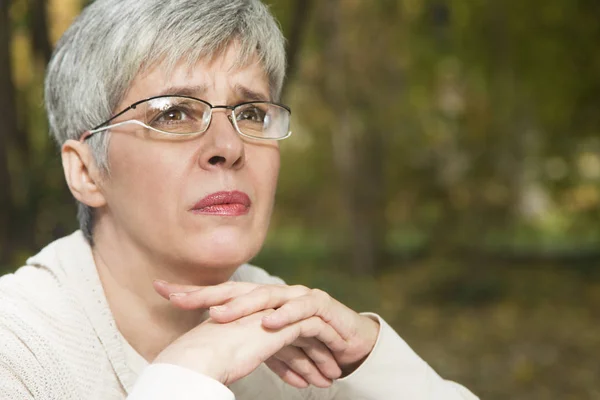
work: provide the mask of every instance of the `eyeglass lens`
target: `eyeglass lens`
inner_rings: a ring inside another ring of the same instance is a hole
[[[188,134],[205,132],[211,120],[211,108],[208,104],[201,101],[184,97],[170,96],[151,99],[138,105],[135,110],[135,119],[140,118],[143,123],[155,130],[175,134]],[[239,105],[233,109],[234,123],[240,132],[249,136],[261,138],[279,138],[287,135],[289,128],[289,111],[275,104],[258,102]]]

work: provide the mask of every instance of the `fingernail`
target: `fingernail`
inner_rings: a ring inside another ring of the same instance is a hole
[[[276,321],[278,319],[271,314],[268,315],[263,317],[262,319],[264,322],[268,322],[272,323]]]
[[[168,284],[169,283],[163,280],[157,279],[156,280],[155,278],[154,283],[158,283],[164,285]]]
[[[227,307],[223,305],[224,306],[216,306],[210,307],[211,310],[217,312],[217,313],[221,313],[227,310]]]
[[[169,298],[179,297],[183,297],[187,295],[187,293],[183,292],[179,292],[181,293],[173,293],[169,294]]]

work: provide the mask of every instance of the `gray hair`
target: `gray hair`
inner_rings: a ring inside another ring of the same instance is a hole
[[[59,145],[70,139],[77,139],[84,133],[111,117],[135,77],[146,69],[160,65],[170,68],[183,61],[192,66],[201,59],[218,56],[236,39],[240,44],[238,64],[243,65],[258,55],[269,79],[271,96],[276,101],[280,96],[285,73],[285,57],[284,40],[279,26],[265,5],[258,0],[96,0],[82,12],[59,41],[48,67],[45,84],[45,100],[51,133]],[[95,135],[88,140],[96,163],[103,172],[108,172],[108,134]],[[78,216],[80,227],[88,241],[92,244],[93,209],[78,201]]]

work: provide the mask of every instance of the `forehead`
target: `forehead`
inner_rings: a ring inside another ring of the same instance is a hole
[[[157,64],[140,72],[133,81],[125,97],[129,100],[149,97],[166,94],[182,94],[203,97],[235,97],[246,100],[271,100],[268,76],[258,55],[242,58],[239,53],[239,47],[233,44],[223,51],[211,57],[198,60],[182,60],[172,65],[165,62]],[[224,101],[227,99],[218,99]]]

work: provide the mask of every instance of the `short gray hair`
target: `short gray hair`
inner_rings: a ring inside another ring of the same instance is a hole
[[[96,0],[81,13],[59,41],[48,67],[45,84],[45,100],[51,133],[60,146],[69,139],[78,139],[82,134],[110,118],[136,76],[146,69],[160,64],[170,68],[183,60],[191,67],[199,60],[220,55],[234,39],[240,42],[239,64],[243,65],[258,55],[269,79],[271,96],[275,100],[279,100],[285,73],[285,56],[284,39],[279,26],[265,5],[257,0]],[[97,164],[102,171],[108,172],[108,134],[92,136],[88,141]],[[80,227],[88,241],[92,242],[93,209],[78,202],[78,216]]]

